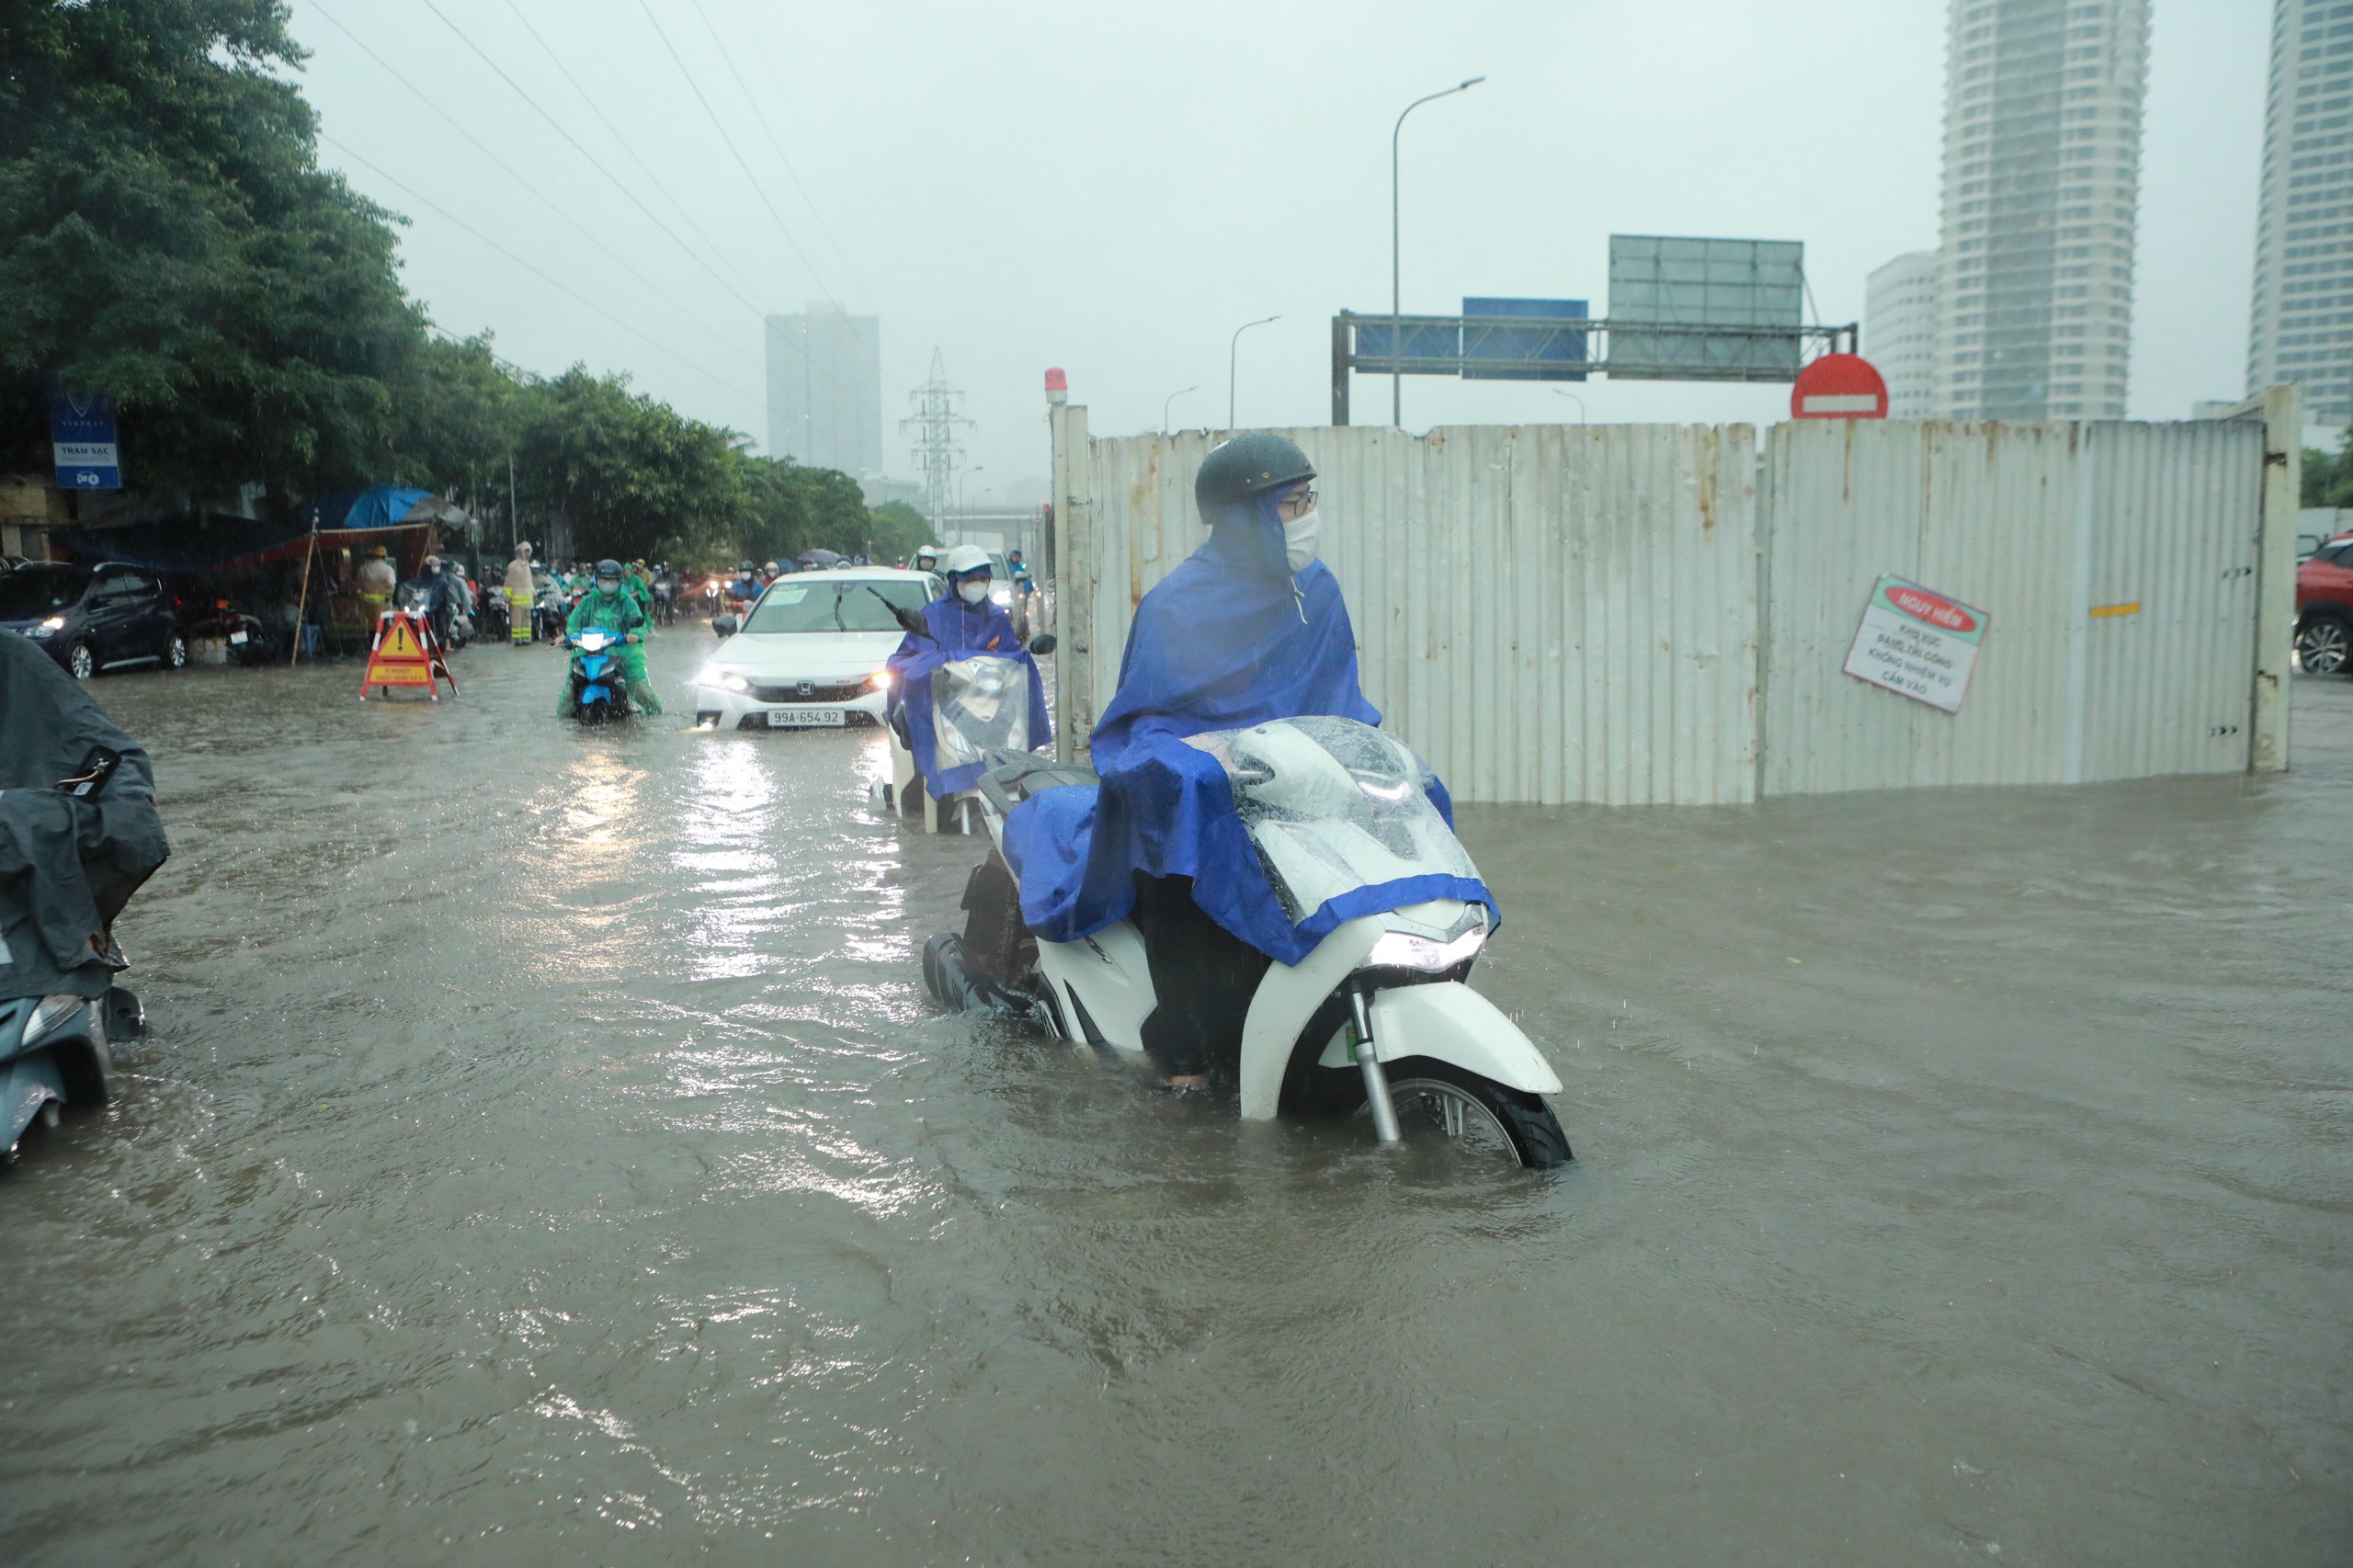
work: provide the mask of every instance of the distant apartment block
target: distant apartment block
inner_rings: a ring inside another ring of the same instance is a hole
[[[2306,425],[2339,431],[2353,422],[2353,4],[2325,0],[2275,0],[2252,300],[2248,366],[2249,396],[2282,381],[2302,384]]]
[[[813,302],[802,314],[767,317],[767,357],[769,455],[858,476],[878,473],[882,468],[879,317],[849,315],[836,306]]]
[[[1889,416],[1902,420],[1938,417],[1936,353],[1940,255],[1933,250],[1902,255],[1873,271],[1867,279],[1862,346],[1865,356],[1880,370],[1889,388]]]
[[[2149,28],[2149,0],[1950,0],[1942,183],[1942,267],[1936,357],[1939,413],[1956,418],[2110,418],[2123,415],[2127,387],[2139,168]]]

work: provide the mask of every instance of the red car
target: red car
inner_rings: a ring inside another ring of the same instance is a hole
[[[2294,648],[2302,670],[2313,675],[2353,674],[2353,534],[2332,539],[2299,566],[2296,581],[2297,617]]]

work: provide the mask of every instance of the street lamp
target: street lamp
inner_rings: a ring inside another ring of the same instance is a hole
[[[1554,394],[1567,398],[1575,403],[1578,408],[1581,424],[1587,422],[1586,411],[1580,395],[1560,389],[1552,389]]]
[[[1401,314],[1400,255],[1399,140],[1405,118],[1419,106],[1466,90],[1486,79],[1482,75],[1464,80],[1456,86],[1418,98],[1403,109],[1392,130],[1392,309],[1390,345],[1392,360],[1392,426],[1402,429],[1402,343],[1399,320]]]
[[[1169,426],[1170,408],[1176,397],[1185,395],[1199,389],[1196,384],[1173,392],[1164,401],[1164,415],[1162,431],[1164,436],[1167,435]]]
[[[1278,314],[1245,324],[1236,328],[1230,342],[1229,370],[1229,416],[1226,429],[1230,433],[1234,426],[1235,382],[1239,335],[1256,325],[1267,324],[1282,318]]]

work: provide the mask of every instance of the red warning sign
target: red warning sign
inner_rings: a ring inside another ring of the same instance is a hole
[[[404,610],[393,609],[381,612],[360,694],[364,702],[369,688],[375,687],[388,696],[392,687],[424,687],[436,702],[438,699],[437,678],[448,681],[454,696],[458,687],[447,666],[444,654],[433,639],[429,625],[422,617]]]
[[[1889,407],[1888,391],[1880,371],[1866,359],[1856,354],[1830,354],[1815,358],[1803,368],[1791,392],[1790,412],[1793,418],[1827,418],[1872,419],[1888,417]]]

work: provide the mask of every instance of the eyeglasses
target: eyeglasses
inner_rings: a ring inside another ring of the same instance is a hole
[[[1320,493],[1312,488],[1283,496],[1278,501],[1278,515],[1288,520],[1295,520],[1314,508]]]

